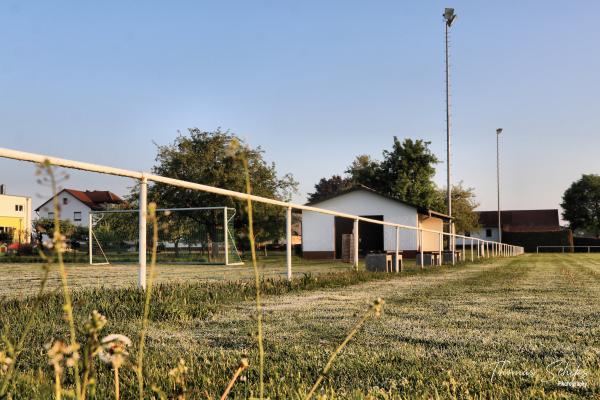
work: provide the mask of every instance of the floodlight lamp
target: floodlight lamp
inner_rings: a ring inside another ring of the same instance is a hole
[[[496,131],[497,135],[500,135],[501,134],[503,130],[502,128],[498,128]]]
[[[456,17],[456,15],[454,12],[454,8],[445,8],[445,12],[444,12],[443,16],[446,21],[447,26],[451,26]]]

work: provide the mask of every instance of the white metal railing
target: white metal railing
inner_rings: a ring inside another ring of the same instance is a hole
[[[521,255],[525,252],[522,247],[475,238],[462,235],[395,223],[387,221],[382,221],[321,208],[276,200],[254,195],[176,179],[144,172],[140,172],[37,154],[8,149],[0,148],[0,157],[5,158],[36,163],[43,163],[47,162],[55,166],[130,178],[138,180],[140,184],[139,199],[139,267],[138,282],[141,287],[146,288],[146,245],[147,189],[148,181],[204,192],[233,197],[239,199],[274,205],[286,208],[286,237],[291,238],[291,213],[293,209],[305,211],[310,211],[354,220],[354,265],[358,266],[358,221],[393,227],[398,231],[402,229],[415,231],[420,238],[421,267],[423,267],[423,259],[422,232],[439,234],[440,246],[440,260],[442,251],[443,237],[449,236],[449,245],[456,249],[456,238],[462,238],[463,250],[465,241],[470,240],[471,249],[477,247],[477,258],[496,256],[504,257]],[[287,278],[291,280],[292,274],[291,240],[288,240],[286,248]],[[399,235],[396,234],[396,249],[399,248]],[[455,251],[452,251],[452,263],[455,264]],[[471,251],[471,262],[474,258],[473,251]],[[399,254],[396,250],[396,260]]]
[[[544,245],[542,246],[536,246],[536,253],[540,253],[540,250],[547,249],[556,249],[561,251],[558,251],[563,253],[568,252],[575,252],[574,250],[578,248],[587,250],[587,253],[591,253],[591,249],[600,249],[600,246],[590,245],[592,246],[578,245],[571,246],[549,245]]]

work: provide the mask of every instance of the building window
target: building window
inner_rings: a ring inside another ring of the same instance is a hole
[[[74,212],[74,221],[81,221],[82,217],[82,213],[80,212]]]
[[[63,198],[63,203],[62,201],[63,205],[67,205],[68,203],[68,198],[64,197],[66,198]]]
[[[49,219],[53,219],[54,217],[54,212],[48,212],[48,217]]]
[[[488,238],[492,237],[492,229],[486,229],[486,237]]]
[[[15,205],[15,210],[16,212],[23,211],[23,205]]]

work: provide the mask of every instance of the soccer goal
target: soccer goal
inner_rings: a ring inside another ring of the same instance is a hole
[[[157,252],[157,262],[164,264],[206,264],[239,265],[243,264],[236,244],[233,222],[236,209],[225,207],[200,207],[196,208],[182,208],[156,209],[158,231]],[[89,261],[91,265],[137,262],[139,258],[139,210],[120,210],[91,211],[89,219]],[[147,229],[148,258],[152,250],[153,225],[149,221]]]

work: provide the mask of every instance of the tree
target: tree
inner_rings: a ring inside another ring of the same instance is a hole
[[[382,187],[383,182],[381,182],[382,174],[380,162],[372,159],[369,155],[358,155],[345,172],[348,175],[351,182],[356,185],[363,185],[376,190]]]
[[[436,187],[432,179],[436,173],[434,165],[439,162],[437,158],[429,149],[430,142],[419,140],[405,139],[402,143],[395,137],[392,151],[383,151],[384,159],[380,166],[380,178],[381,186],[377,189],[390,196],[409,203],[424,207],[431,208],[436,200]]]
[[[591,234],[595,237],[600,237],[600,176],[593,174],[584,174],[579,180],[575,182],[565,191],[561,205],[563,209],[562,217],[569,222],[570,228],[574,231],[578,231]]]
[[[308,194],[308,202],[313,203],[325,199],[351,187],[351,183],[350,179],[343,178],[339,175],[334,175],[329,178],[322,178],[315,186],[315,192]]]
[[[465,188],[462,181],[455,185],[453,185],[451,193],[453,214],[453,221],[455,225],[455,231],[458,233],[473,232],[480,228],[478,214],[474,210],[480,205],[475,200],[474,188]],[[446,188],[437,190],[437,198],[433,207],[440,212],[447,213],[446,194]]]
[[[309,199],[332,195],[348,187],[348,183],[352,185],[364,185],[378,192],[408,203],[429,208],[436,205],[437,198],[436,187],[432,179],[435,174],[435,165],[438,161],[437,157],[429,149],[430,142],[419,140],[405,139],[402,143],[395,136],[392,150],[383,152],[383,161],[372,160],[368,155],[359,155],[346,170],[346,178],[332,179],[337,176],[327,179],[323,178],[315,187],[315,193],[311,193]],[[344,184],[336,184],[344,181]]]
[[[180,134],[171,145],[158,146],[156,164],[152,169],[154,173],[164,176],[242,192],[246,192],[245,173],[244,166],[238,157],[244,157],[247,162],[252,188],[252,193],[256,195],[286,201],[290,200],[297,187],[297,183],[289,173],[279,177],[274,163],[267,163],[263,158],[264,152],[260,147],[251,148],[231,132],[218,129],[212,132],[204,131],[194,127],[185,134]],[[224,206],[236,208],[236,212],[234,224],[237,229],[247,230],[247,214],[244,201],[220,195],[190,190],[163,184],[153,184],[148,191],[148,199],[157,203],[162,208]],[[257,241],[276,240],[283,236],[285,227],[285,211],[278,207],[254,203],[254,227]],[[223,224],[221,220],[217,221],[205,216],[210,220],[196,220],[200,224]],[[231,151],[233,144],[237,144],[241,150],[233,155]],[[130,200],[135,201],[135,189]]]
[[[55,227],[55,223],[54,219],[50,218],[39,218],[33,222],[36,234],[36,239],[41,245],[43,234],[46,234],[49,238],[53,238],[54,234]],[[68,220],[59,220],[59,226],[61,234],[68,238],[72,235],[77,233],[77,227]]]

